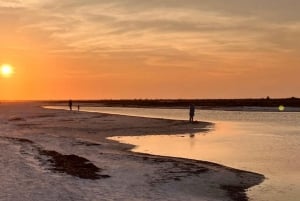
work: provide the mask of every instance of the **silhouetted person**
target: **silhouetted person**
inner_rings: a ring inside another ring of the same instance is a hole
[[[80,111],[80,105],[77,106],[78,112]]]
[[[195,111],[195,107],[192,103],[190,106],[189,116],[190,114],[189,122],[191,122],[191,124],[194,120]]]
[[[73,103],[72,100],[69,100],[69,105],[70,111],[72,111],[72,107]]]

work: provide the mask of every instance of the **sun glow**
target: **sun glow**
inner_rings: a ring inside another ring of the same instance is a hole
[[[3,64],[1,67],[1,73],[4,77],[8,77],[12,75],[13,73],[13,67],[12,69],[11,65],[7,64]]]

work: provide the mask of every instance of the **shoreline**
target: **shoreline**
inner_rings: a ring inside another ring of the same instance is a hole
[[[282,113],[289,112],[300,112],[300,107],[290,107],[286,106],[281,110],[280,111],[279,106],[275,107],[257,106],[197,106],[197,109],[202,110],[223,111],[235,111],[240,112],[238,111],[253,112],[278,112]],[[119,105],[115,105],[117,106],[111,105],[104,105],[98,104],[92,105],[86,104],[88,105],[83,104],[85,105],[80,105],[88,108],[93,107],[98,108],[96,107],[113,108],[133,108],[144,109],[142,108],[149,109],[166,109],[170,110],[175,109],[183,109],[187,110],[188,106],[152,106],[132,105],[125,106]],[[61,106],[65,106],[65,104],[56,104],[54,107],[56,106],[61,107]],[[53,106],[45,106],[47,107],[51,107]]]
[[[256,173],[240,170],[209,162],[173,157],[167,157],[138,153],[129,150],[135,145],[122,144],[105,138],[116,136],[137,136],[151,134],[182,134],[190,131],[205,132],[207,126],[213,124],[206,122],[200,122],[193,124],[178,120],[153,119],[149,118],[107,114],[43,109],[39,104],[26,104],[1,104],[1,120],[6,122],[7,129],[14,129],[15,137],[21,139],[30,140],[46,151],[42,151],[49,159],[49,152],[60,160],[62,156],[68,156],[72,155],[79,156],[89,161],[108,176],[102,181],[111,188],[106,189],[108,195],[107,199],[115,200],[112,194],[116,185],[127,186],[127,190],[118,192],[120,198],[126,195],[131,196],[132,190],[141,193],[147,192],[147,197],[139,197],[145,200],[182,200],[181,198],[188,200],[240,200],[244,201],[248,200],[245,193],[246,189],[259,184],[264,180],[264,176]],[[127,181],[128,176],[133,181]],[[143,188],[135,186],[140,184]],[[51,174],[57,174],[53,170]]]
[[[240,183],[242,185],[221,185],[220,188],[228,192],[227,196],[228,196],[234,201],[248,201],[249,198],[247,197],[246,193],[248,189],[261,184],[265,180],[265,176],[262,174],[256,173],[256,172],[239,169],[227,166],[217,163],[209,161],[199,160],[194,159],[186,158],[171,156],[165,156],[161,155],[151,154],[140,152],[133,152],[132,150],[136,145],[119,142],[118,140],[110,139],[107,140],[112,141],[114,142],[112,143],[118,143],[122,147],[124,151],[129,153],[130,154],[138,155],[142,157],[157,159],[168,160],[175,162],[184,163],[196,164],[206,168],[211,169],[209,168],[216,169],[214,168],[221,169],[231,171],[240,176],[240,177],[244,177],[239,175],[248,174],[252,174],[257,176],[261,178],[256,180],[257,184],[251,184],[247,186],[242,180]],[[112,136],[115,137],[120,137],[118,136]]]

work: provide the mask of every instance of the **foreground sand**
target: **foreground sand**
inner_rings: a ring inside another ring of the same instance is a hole
[[[211,125],[207,123],[187,124],[187,122],[103,114],[42,109],[38,103],[1,103],[0,108],[0,178],[1,182],[0,189],[0,200],[83,200],[208,200],[247,200],[245,193],[246,189],[262,182],[264,178],[262,175],[234,169],[211,163],[184,159],[154,156],[129,152],[131,145],[120,144],[106,139],[107,137],[129,135],[162,134],[179,134],[197,130],[205,132],[205,127]]]

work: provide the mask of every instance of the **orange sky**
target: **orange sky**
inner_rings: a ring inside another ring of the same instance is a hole
[[[70,99],[153,98],[220,98],[281,97],[300,96],[300,82],[298,81],[300,73],[300,2],[296,0],[255,0],[244,2],[237,0],[218,1],[188,0],[183,1],[169,0],[164,1],[158,0],[87,0],[83,1],[71,0],[25,0],[0,0],[0,64],[11,64],[14,68],[14,74],[8,78],[0,75],[0,100],[50,99]]]

